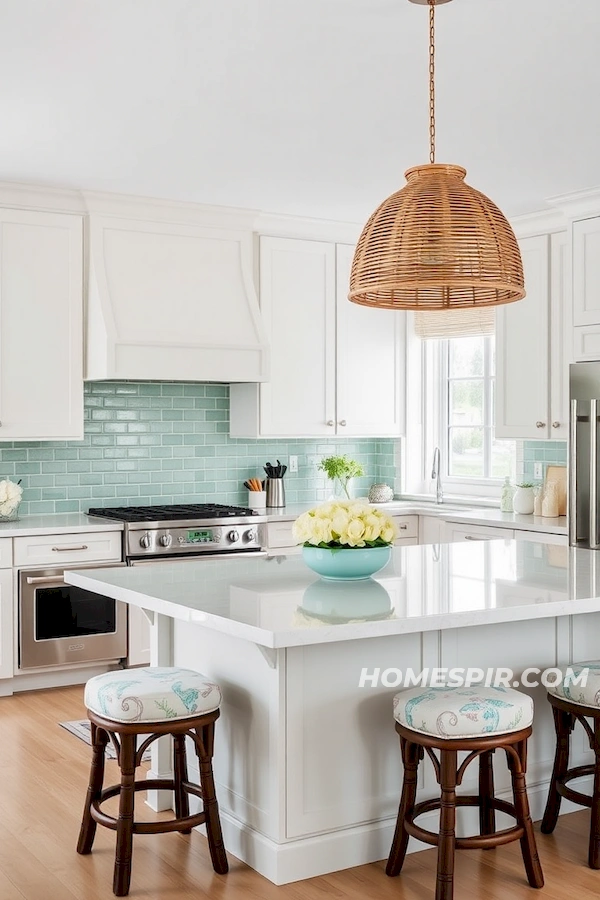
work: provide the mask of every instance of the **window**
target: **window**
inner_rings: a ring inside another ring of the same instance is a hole
[[[514,474],[516,448],[514,441],[495,440],[494,434],[495,340],[493,336],[471,336],[435,342],[438,347],[437,368],[440,374],[439,397],[439,445],[442,451],[443,468],[446,479],[475,481],[488,479],[499,480]]]

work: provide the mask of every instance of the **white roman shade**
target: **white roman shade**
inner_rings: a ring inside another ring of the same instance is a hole
[[[478,335],[493,335],[495,330],[495,309],[491,307],[475,308],[471,309],[462,309],[440,311],[420,310],[414,313],[414,329],[417,336],[423,339],[446,339]]]

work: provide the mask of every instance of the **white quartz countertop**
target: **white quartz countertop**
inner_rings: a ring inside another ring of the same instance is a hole
[[[301,556],[242,558],[165,563],[129,568],[72,570],[65,573],[65,581],[162,614],[257,643],[269,649],[568,615],[600,610],[600,558],[595,551],[531,542],[495,540],[465,544],[459,543],[394,548],[391,562],[375,577],[364,581],[327,582],[308,569]]]
[[[39,534],[49,534],[118,531],[123,531],[123,523],[95,517],[80,513],[62,513],[58,514],[36,515],[24,516],[13,522],[0,522],[0,537],[15,537]]]
[[[568,534],[567,520],[565,516],[554,518],[501,512],[499,508],[459,506],[453,503],[439,504],[407,500],[393,500],[388,503],[373,504],[393,515],[425,515],[439,517],[446,521],[484,526],[558,534]],[[315,501],[290,505],[280,509],[267,508],[266,513],[269,522],[286,521],[293,521],[302,513],[326,501]]]

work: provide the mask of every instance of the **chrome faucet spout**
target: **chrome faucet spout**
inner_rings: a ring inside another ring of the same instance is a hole
[[[439,447],[435,447],[433,457],[433,462],[432,466],[431,479],[436,481],[436,503],[441,504],[443,501],[443,494],[441,482],[440,450]]]

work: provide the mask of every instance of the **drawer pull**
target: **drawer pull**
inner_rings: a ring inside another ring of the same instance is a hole
[[[471,535],[465,535],[464,539],[466,540],[473,541],[483,541],[487,539],[484,537],[479,537]]]
[[[402,524],[398,526],[400,530],[406,530],[408,529],[408,525],[406,524]]]
[[[83,544],[81,545],[75,545],[59,547],[55,546],[51,548],[53,552],[83,551],[88,549],[88,545]]]

